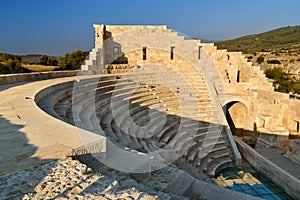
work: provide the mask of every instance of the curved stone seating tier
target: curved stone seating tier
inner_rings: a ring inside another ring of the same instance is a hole
[[[215,144],[213,149],[207,152],[204,151],[206,150],[202,148],[197,154],[193,162],[200,170],[204,170],[207,169],[208,163],[212,164],[214,162],[213,157],[213,156],[218,155],[220,155],[224,153],[229,153],[230,156],[227,158],[231,158],[231,161],[233,161],[233,157],[231,152],[227,150],[229,149],[228,148],[225,144],[224,146],[224,142],[219,142]]]
[[[110,96],[106,96],[104,99],[102,95],[102,99],[101,97],[100,100],[96,101],[97,102],[90,101],[90,105],[89,103],[88,107],[84,107],[84,111],[83,109],[79,114],[79,119],[82,121],[87,121],[87,123],[94,121],[96,121],[92,119],[96,119],[95,114],[94,112],[98,112],[98,117],[97,119],[99,124],[99,119],[103,124],[106,123],[111,123],[106,121],[108,120],[104,118],[104,113],[99,113],[98,111],[100,110],[106,114],[109,112],[110,102]],[[114,107],[117,107],[117,105],[114,105]],[[90,125],[86,126],[89,127],[89,126]],[[85,106],[87,106],[86,104]],[[106,110],[103,110],[104,109]]]
[[[203,149],[201,150],[209,149],[210,145],[219,144],[224,144],[224,140],[225,138],[223,134],[222,134],[217,138],[217,142],[216,139],[207,139],[206,137],[209,133],[203,135],[202,140],[194,141],[191,145],[189,149],[184,156],[185,156],[188,161],[194,161],[197,155],[197,150],[198,152],[201,147]],[[209,150],[211,151],[215,150],[213,149]]]
[[[175,118],[175,116],[167,116],[167,120],[164,127],[161,130],[161,131],[156,134],[155,134],[154,138],[158,140],[163,142],[168,143],[170,138],[171,137],[173,136],[174,137],[179,127],[180,120],[179,122],[178,117]]]
[[[163,147],[177,152],[182,155],[187,161],[201,170],[205,170],[209,173],[213,174],[220,166],[233,162],[233,158],[230,146],[225,134],[223,132],[217,136],[214,132],[220,132],[218,125],[213,125],[208,122],[217,119],[218,113],[214,110],[206,88],[202,80],[197,80],[199,84],[198,89],[195,84],[192,88],[197,88],[198,93],[192,94],[185,91],[189,88],[174,81],[169,81],[172,90],[163,86],[150,84],[140,83],[132,81],[129,76],[124,79],[120,79],[116,76],[97,78],[90,80],[84,80],[51,93],[46,96],[39,102],[45,111],[58,118],[62,119],[79,127],[96,133],[103,134],[119,147],[125,149],[139,151],[145,153],[153,152]],[[194,101],[189,100],[193,95],[199,108],[195,109]],[[162,127],[154,125],[160,123],[162,119],[166,120]],[[181,92],[180,104],[175,92]],[[183,107],[186,111],[184,116],[181,110]],[[154,126],[149,126],[150,119]],[[116,116],[112,115],[116,112]]]
[[[157,130],[158,132],[160,128],[159,126],[155,126],[155,124],[159,124],[160,121],[163,116],[161,112],[152,112],[152,113],[148,115],[148,111],[146,110],[145,109],[144,115],[140,115],[140,116],[138,119],[136,116],[132,116],[137,120],[134,120],[134,123],[139,125],[138,129],[133,130],[129,128],[129,134],[134,134],[135,137],[142,138],[147,138],[151,137],[157,133]],[[154,124],[154,126],[146,126],[149,127],[148,129],[142,128],[144,126],[148,124],[146,123],[150,121],[149,120],[148,118],[152,119],[151,124]],[[132,127],[134,126],[129,126]]]
[[[106,102],[107,100],[107,104],[109,101],[110,103],[111,95],[114,91],[110,89],[115,87],[115,85],[110,85],[112,86],[106,86],[99,88],[96,89],[97,92],[95,93],[91,93],[87,98],[85,95],[81,95],[80,101],[75,101],[75,102],[79,108],[80,107],[82,109],[78,109],[79,114],[80,112],[80,111],[84,110],[83,108],[90,103],[93,103],[99,101]],[[123,91],[123,94],[124,96],[129,89],[130,88],[120,88],[119,90]],[[76,109],[73,108],[75,107],[73,104],[72,108],[73,107],[72,109],[69,109],[69,117],[71,114],[75,114],[72,112],[75,110],[76,112]],[[134,85],[132,82],[131,84],[127,84],[133,86]],[[77,100],[79,100],[80,99],[76,97]],[[135,87],[132,88],[136,88],[136,85]],[[74,101],[71,102],[74,103]],[[70,106],[69,108],[71,108]],[[83,97],[85,98],[82,98]]]
[[[125,106],[126,109],[126,105],[128,108],[128,105],[125,104],[129,102],[125,100],[123,101],[122,99],[118,101],[117,102],[115,98],[114,101],[113,105],[110,104],[110,106],[109,104],[107,109],[106,107],[106,112],[103,114],[105,114],[113,109],[115,109],[116,112],[119,111],[120,106],[122,109]],[[150,99],[145,98],[140,101],[141,103],[145,102],[149,100],[153,100],[152,101],[154,100],[150,98]],[[111,98],[109,98],[107,103],[110,103]]]
[[[151,136],[154,136],[161,141],[162,138],[158,138],[159,135],[164,135],[167,130],[170,137],[175,137],[170,135],[170,133],[172,133],[171,129],[174,129],[174,133],[176,133],[178,129],[178,125],[180,121],[180,118],[177,117],[177,119],[168,117],[167,116],[166,121],[164,127],[156,127],[149,130],[145,130],[141,131],[144,132],[146,131],[151,133]],[[148,116],[154,121],[157,120],[157,121],[161,120],[161,116],[162,117],[160,112],[156,112],[153,114]],[[186,124],[182,123],[181,126],[181,131],[184,131],[185,129],[189,129],[192,127],[188,127]],[[141,133],[143,138],[144,137],[146,136]],[[139,136],[139,131],[137,131],[137,132]],[[198,127],[193,127],[196,128]],[[145,116],[144,118],[146,118]]]
[[[106,108],[105,110],[106,111],[101,110],[101,112],[106,112],[105,113],[101,113],[97,116],[102,116],[102,117],[106,114],[109,113],[109,109],[112,109],[112,107],[106,106],[109,108],[107,108],[106,107],[102,105],[101,108]],[[103,118],[103,120],[99,120],[103,123],[101,124],[110,124],[109,120],[110,122],[111,120],[110,121],[108,116],[108,119],[107,119]],[[139,94],[137,95],[141,96],[146,96],[146,94],[144,95],[140,95],[140,94],[136,92],[132,97],[133,99],[137,97],[135,95]],[[121,107],[122,106],[117,104],[115,105],[114,105],[113,109],[116,109]],[[105,102],[108,104],[109,102],[110,101]],[[122,104],[124,103],[122,102],[121,102]],[[110,99],[109,97],[108,100]],[[121,116],[123,115],[118,115]],[[114,131],[109,131],[112,132]],[[107,118],[107,116],[105,117]]]
[[[126,119],[131,116],[134,120],[134,115],[132,114],[129,116],[127,116],[121,112],[123,111],[119,109],[123,107],[119,105],[117,112],[118,110],[119,115],[115,117],[118,117],[117,118],[123,116],[122,117],[121,121],[120,119],[118,120],[122,122],[121,124],[120,127],[118,127],[116,121],[115,123],[116,118],[115,118],[114,119],[110,113],[111,110],[106,110],[105,116],[104,117],[102,113],[103,118],[104,119],[100,120],[101,125],[106,125],[106,129],[110,129],[110,132],[117,132],[121,133],[124,132],[119,129],[125,130],[127,127],[127,132],[126,130],[124,134],[134,135],[131,129],[129,128],[131,128],[130,124],[126,123]],[[143,101],[140,101],[145,104],[152,105],[159,103],[159,102],[151,100],[144,99]],[[143,106],[142,107],[137,104],[134,108],[137,109],[142,109],[138,111],[140,112],[134,111],[138,114],[143,113],[142,111],[145,111],[147,107]],[[124,107],[126,108],[126,106],[122,106]],[[136,136],[135,134],[135,136],[134,139]],[[123,122],[122,121],[123,118]],[[136,131],[135,129],[134,131]],[[146,103],[147,102],[149,103]]]
[[[209,94],[206,86],[205,83],[198,83],[200,82],[193,83],[189,83],[188,85],[184,82],[182,82],[182,79],[175,80],[177,79],[173,77],[169,79],[171,80],[166,81],[166,77],[162,77],[161,79],[157,79],[157,77],[155,77],[154,80],[157,80],[157,84],[163,83],[167,85],[164,86],[166,86],[174,92],[181,91],[179,92],[183,92],[190,91],[190,89],[193,89],[195,93],[195,95],[198,94],[205,94],[203,93]],[[147,80],[151,79],[151,76],[146,75],[145,80]],[[142,78],[140,78],[138,79],[142,80]],[[129,76],[128,79],[130,79]]]
[[[180,146],[184,146],[186,145],[182,145]],[[175,131],[177,130],[175,129],[174,129]],[[181,140],[184,141],[186,140]]]
[[[198,170],[201,172],[207,172],[209,176],[213,177],[216,171],[217,171],[222,168],[232,165],[234,160],[232,152],[228,151],[228,147],[226,147],[222,144],[216,144],[216,148],[208,154],[207,154],[203,156],[198,155],[196,156],[194,162],[193,160],[193,164],[197,166]]]
[[[84,97],[88,94],[86,88],[84,91],[83,96],[73,98],[73,102],[72,99],[73,91],[74,87],[71,86],[75,85],[72,83],[67,85],[69,85],[69,87],[67,88],[63,88],[65,89],[58,90],[45,97],[39,101],[38,100],[38,105],[39,103],[40,107],[45,109],[48,107],[53,107],[56,112],[57,110],[57,114],[59,115],[63,115],[61,117],[65,116],[67,114],[66,113],[61,111],[66,110],[72,106],[77,100],[78,99],[80,99]],[[55,113],[49,113],[51,114],[59,118]],[[46,111],[49,112],[51,111]]]
[[[104,116],[102,114],[102,119],[101,117],[100,122],[101,124],[112,125],[110,124],[115,123],[116,120],[120,121],[119,125],[122,127],[119,127],[123,130],[125,130],[127,128],[128,131],[126,132],[130,133],[130,126],[127,125],[129,124],[124,124],[128,118],[128,117],[132,117],[132,115],[130,116],[119,118],[118,117],[118,116],[122,116],[122,113],[121,113],[117,116],[113,117],[111,113],[111,110],[106,110],[106,112]],[[154,103],[156,102],[151,102]]]
[[[58,118],[59,119],[64,120],[64,119],[61,115],[61,114],[64,115],[64,108],[67,105],[65,104],[61,104],[60,106],[56,106],[57,99],[59,99],[59,96],[63,96],[67,97],[68,96],[68,95],[64,93],[69,93],[64,90],[59,90],[43,98],[37,103],[39,107],[47,113],[54,117]],[[58,114],[55,109],[55,107],[58,111]],[[68,100],[66,97],[66,103]],[[63,110],[61,110],[62,108]]]
[[[161,106],[157,101],[153,100],[148,100],[147,103],[148,106],[141,106],[137,104],[133,104],[135,105],[130,107],[129,116],[127,111],[126,115],[125,113],[120,113],[120,115],[116,116],[116,118],[115,119],[122,122],[120,126],[122,129],[126,127],[127,127],[129,131],[128,131],[130,134],[130,126],[128,124],[128,120],[127,122],[128,117],[130,117],[134,119],[132,120],[136,119],[136,114],[142,113],[143,110],[155,109],[156,110],[161,110]]]
[[[76,109],[76,105],[73,105],[73,109],[75,107]],[[85,95],[81,95],[84,97],[85,97]],[[77,101],[76,103],[78,103]],[[76,96],[76,98],[77,98],[77,97]],[[103,98],[102,97],[102,99],[103,99]],[[103,106],[103,105],[102,104],[102,106]]]
[[[167,112],[171,114],[175,114],[181,116],[183,116],[182,113],[183,110],[186,114],[188,111],[189,116],[191,116],[194,114],[199,117],[202,115],[203,116],[211,116],[212,108],[210,103],[209,103],[205,105],[201,105],[195,106],[195,102],[194,101],[190,102],[192,101],[183,100],[179,103],[177,99],[172,97],[169,97],[165,98],[159,98],[162,103],[166,109]],[[184,105],[184,107],[180,106],[183,105]],[[181,109],[185,108],[184,109],[184,110]],[[198,110],[196,109],[197,107],[198,109]],[[199,120],[201,120],[200,117]]]
[[[83,101],[81,105],[82,110],[84,111],[86,107],[90,106],[96,102],[100,101],[103,102],[110,103],[112,98],[111,96],[113,92],[114,91],[105,91],[105,92],[97,94],[94,97],[93,95],[87,100],[83,100]],[[123,90],[123,93],[120,93],[122,94],[117,97],[119,98],[123,98],[129,95],[127,93],[128,88],[122,88],[118,90],[120,91],[118,92],[122,92]],[[134,88],[136,88],[135,86]],[[115,98],[116,100],[116,97]]]
[[[217,170],[218,172],[221,168],[225,168],[230,166],[233,165],[233,156],[229,157],[229,155],[225,154],[223,155],[219,155],[223,157],[215,158],[210,159],[210,162],[207,164],[206,169],[203,170],[206,171],[210,177],[214,177],[216,173]]]

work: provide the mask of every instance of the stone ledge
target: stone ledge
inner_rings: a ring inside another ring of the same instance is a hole
[[[38,81],[41,80],[57,78],[74,76],[79,75],[88,75],[88,72],[84,72],[77,70],[73,70],[71,71],[60,71],[42,72],[24,73],[16,74],[0,75],[0,85],[5,85],[17,83],[22,82]]]

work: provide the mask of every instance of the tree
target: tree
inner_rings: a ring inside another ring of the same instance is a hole
[[[275,68],[270,68],[266,69],[265,73],[268,78],[277,80],[278,81],[282,80],[284,78],[285,74],[286,73],[284,73],[282,68],[277,67]]]
[[[88,52],[84,52],[84,51],[77,50],[77,51],[70,53],[66,53],[64,57],[61,58],[60,67],[63,70],[75,70],[79,69],[81,65],[86,58],[88,54]]]
[[[20,63],[20,62],[10,59],[11,60],[8,60],[5,64],[1,64],[0,62],[0,74],[5,74],[22,73],[26,73],[31,72],[31,71],[27,69],[22,67]]]
[[[297,82],[292,85],[294,86],[292,86],[295,93],[300,94],[300,82]]]
[[[257,63],[260,64],[263,62],[264,62],[264,57],[262,55],[257,58]]]
[[[279,85],[278,90],[278,91],[287,93],[291,92],[300,94],[300,81],[298,81],[292,80],[289,74],[285,73],[282,68],[276,67],[278,68],[270,68],[265,71],[266,77],[273,79],[274,79],[274,83],[275,85]]]
[[[1,62],[6,62],[10,60],[15,60],[13,61],[21,62],[22,60],[21,56],[11,55],[12,54],[3,53],[1,56]]]
[[[47,66],[51,65],[49,66],[57,66],[58,64],[58,63],[57,59],[56,59],[52,57],[50,57],[46,55],[42,55],[40,58],[39,64]]]
[[[58,63],[57,59],[50,57],[48,60],[48,65],[53,66],[57,66],[58,64]]]
[[[48,65],[49,57],[47,55],[43,55],[40,57],[40,61],[39,64],[44,65]]]
[[[270,64],[280,64],[282,63],[278,60],[267,60],[267,63]]]

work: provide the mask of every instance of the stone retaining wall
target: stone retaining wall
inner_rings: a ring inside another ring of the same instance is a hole
[[[83,72],[78,70],[74,70],[72,71],[60,71],[42,72],[24,73],[18,74],[0,75],[0,85],[5,85],[17,83],[22,82],[26,82],[43,80],[48,79],[66,77],[80,75],[88,75],[89,72]]]
[[[283,188],[288,194],[297,199],[300,199],[300,181],[273,163],[262,156],[241,140],[239,138],[235,137],[235,141],[236,141],[240,151],[245,159],[257,170],[264,175]]]

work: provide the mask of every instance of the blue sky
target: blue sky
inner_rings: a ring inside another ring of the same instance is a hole
[[[285,26],[300,25],[300,16],[299,11],[300,5],[300,1],[296,0],[200,0],[149,0],[145,1],[141,0],[2,0],[0,6],[0,52],[4,52],[18,54],[31,54],[33,53],[55,55],[63,55],[67,52],[71,52],[78,49],[83,50],[89,50],[93,48],[94,42],[94,33],[92,24],[96,23],[103,24],[166,24],[170,28],[183,33],[193,38],[201,38],[209,40],[224,40],[254,33],[258,33]]]

